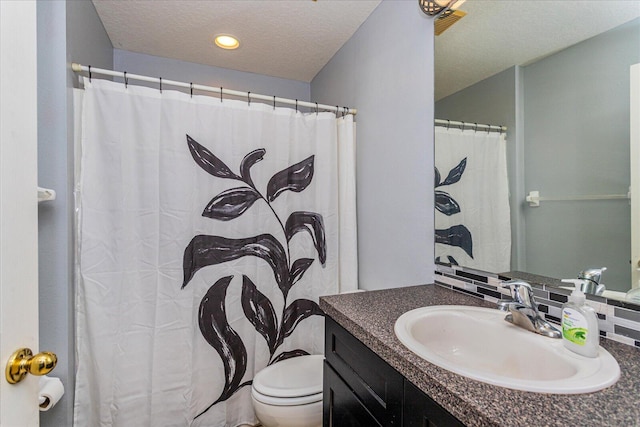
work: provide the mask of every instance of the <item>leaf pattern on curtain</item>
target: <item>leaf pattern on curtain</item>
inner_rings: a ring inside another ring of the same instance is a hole
[[[467,158],[465,157],[453,168],[449,172],[446,178],[442,182],[440,173],[437,167],[435,167],[435,204],[436,210],[448,216],[461,212],[461,208],[457,201],[449,194],[445,191],[437,190],[438,187],[451,185],[460,181],[467,165]],[[466,226],[459,224],[444,230],[440,229],[435,229],[435,243],[439,243],[451,246],[460,247],[473,259],[473,240],[472,235]],[[447,256],[448,261],[453,265],[458,265],[457,261],[451,256]],[[440,256],[435,262],[441,262]]]
[[[186,287],[199,269],[249,256],[261,258],[269,264],[284,301],[283,312],[279,323],[272,303],[248,276],[243,275],[241,302],[243,314],[265,340],[270,353],[269,365],[289,358],[309,354],[300,348],[276,354],[277,350],[292,333],[300,322],[312,316],[325,315],[316,302],[306,299],[297,299],[287,305],[287,297],[292,286],[300,281],[315,259],[309,258],[291,259],[289,244],[292,237],[300,231],[308,231],[322,267],[326,264],[327,252],[323,219],[319,213],[303,211],[291,212],[285,225],[271,205],[285,191],[302,192],[310,185],[314,172],[314,155],[309,157],[274,174],[268,182],[265,196],[255,187],[249,170],[266,156],[266,149],[257,149],[247,154],[241,162],[238,175],[209,150],[187,135],[187,145],[196,164],[205,171],[214,177],[239,181],[245,185],[224,191],[213,197],[201,213],[203,217],[223,221],[230,221],[243,215],[256,203],[262,201],[268,205],[281,227],[287,241],[281,242],[271,234],[235,239],[214,235],[195,235],[184,251],[183,264],[184,277],[182,287]],[[200,417],[216,404],[225,401],[243,386],[248,385],[253,381],[241,382],[247,367],[247,352],[241,338],[229,325],[226,316],[225,295],[234,276],[225,276],[212,285],[202,300],[198,318],[201,332],[207,343],[216,350],[223,362],[225,374],[225,382],[222,393],[204,410],[194,418]]]

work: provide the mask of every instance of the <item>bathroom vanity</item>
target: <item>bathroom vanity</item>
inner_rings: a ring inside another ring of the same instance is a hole
[[[616,384],[602,391],[585,394],[564,395],[524,392],[490,385],[455,374],[432,364],[421,358],[402,345],[393,332],[395,321],[405,312],[420,307],[438,305],[462,305],[492,307],[491,303],[434,285],[420,286],[323,297],[320,304],[326,315],[324,385],[324,426],[356,425],[411,426],[435,425],[440,426],[530,426],[534,425],[627,426],[640,425],[640,349],[602,338],[601,345],[613,355],[620,365],[621,375]]]
[[[323,412],[324,426],[378,426],[441,426],[462,427],[463,424],[441,407],[346,330],[330,318],[326,318],[325,329],[325,350]]]

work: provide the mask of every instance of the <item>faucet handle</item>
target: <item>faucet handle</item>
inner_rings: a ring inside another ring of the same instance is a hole
[[[514,301],[523,305],[527,307],[535,308],[536,306],[534,301],[534,297],[532,288],[530,284],[524,281],[518,280],[511,280],[503,283],[510,288],[512,297]]]

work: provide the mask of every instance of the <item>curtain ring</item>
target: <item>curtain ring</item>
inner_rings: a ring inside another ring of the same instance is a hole
[[[124,79],[125,89],[129,88],[128,87],[128,82],[127,73],[128,72],[124,71]]]
[[[159,88],[161,94],[162,92],[162,79],[160,76],[159,81]]]
[[[340,108],[337,104],[336,106],[336,119],[340,118],[339,117]]]
[[[343,107],[343,111],[342,118],[344,119],[347,114],[348,109],[347,107]]]
[[[315,105],[316,103],[316,115],[318,115],[318,104],[316,101]]]
[[[250,105],[251,100],[250,102],[250,96],[251,92],[250,91],[247,93],[248,105],[249,107]]]
[[[223,100],[223,88],[221,85],[220,90],[220,101],[222,104]]]
[[[192,99],[193,96],[193,84],[191,81],[190,86],[190,95]]]
[[[491,131],[492,126],[490,125],[488,125],[487,128],[487,133],[488,135]]]
[[[273,96],[273,108],[275,111],[276,107],[276,96]]]
[[[91,70],[92,66],[90,64],[88,67],[88,71],[90,83],[92,80],[92,74]]]
[[[298,99],[296,99],[295,102],[295,108],[297,114],[298,111]]]
[[[464,132],[465,126],[465,122],[461,122],[461,131]]]
[[[474,132],[477,133],[478,125],[476,122],[475,125]]]
[[[451,129],[450,128],[450,121],[451,120],[447,119],[447,130]]]

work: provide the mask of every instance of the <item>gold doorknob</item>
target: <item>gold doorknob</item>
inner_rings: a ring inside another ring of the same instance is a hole
[[[54,353],[48,352],[41,352],[35,355],[27,348],[21,348],[12,354],[9,359],[6,366],[5,374],[7,381],[11,384],[15,384],[23,380],[28,373],[38,376],[45,375],[54,369],[57,363],[57,357]]]

